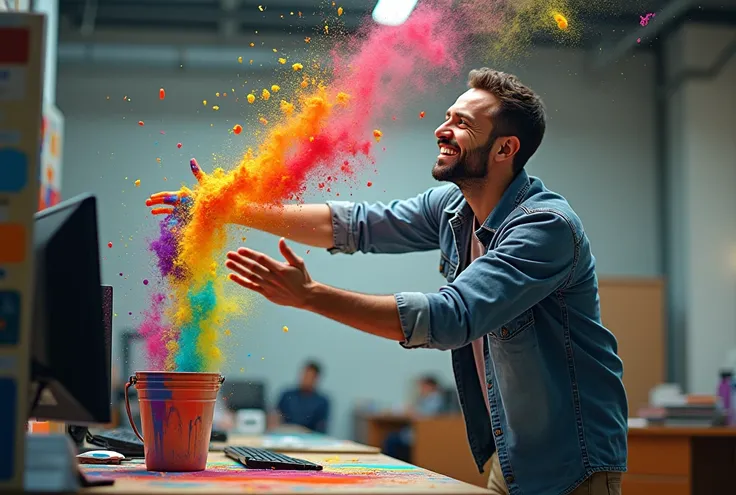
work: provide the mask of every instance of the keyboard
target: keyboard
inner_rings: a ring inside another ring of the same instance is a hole
[[[251,447],[228,446],[224,448],[224,453],[229,457],[239,462],[248,468],[259,469],[294,470],[313,470],[317,471],[322,470],[323,466],[304,460],[290,457],[283,454],[259,448]]]
[[[144,457],[144,447],[141,441],[129,427],[121,427],[109,430],[103,430],[95,434],[89,433],[87,439],[88,443],[104,449],[118,452],[127,457]]]

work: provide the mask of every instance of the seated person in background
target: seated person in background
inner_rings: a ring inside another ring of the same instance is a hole
[[[283,392],[277,405],[275,413],[271,415],[270,427],[274,427],[280,424],[297,425],[319,433],[326,433],[329,414],[329,398],[317,391],[317,384],[321,374],[321,366],[316,361],[308,361],[303,368],[300,383],[298,387]]]
[[[437,415],[444,411],[446,405],[444,394],[437,380],[431,376],[424,376],[418,380],[418,395],[414,403],[407,407],[407,413],[412,418]],[[390,433],[386,438],[383,448],[384,454],[410,463],[411,446],[413,443],[413,433],[410,427],[406,427],[399,431]]]

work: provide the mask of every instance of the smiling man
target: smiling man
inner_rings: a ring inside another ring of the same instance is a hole
[[[374,335],[397,341],[404,347],[452,350],[452,362],[472,453],[480,471],[490,458],[489,487],[494,494],[619,494],[627,455],[627,403],[616,339],[601,323],[595,261],[581,220],[563,197],[547,189],[539,179],[529,176],[523,167],[541,144],[545,129],[545,112],[540,98],[512,75],[485,68],[470,71],[468,88],[447,111],[445,120],[435,132],[440,151],[432,171],[433,178],[450,184],[433,188],[413,198],[384,204],[338,202],[247,212],[242,223],[335,253],[400,253],[440,249],[440,269],[448,283],[436,293],[403,292],[391,295],[367,295],[327,286],[312,279],[304,263],[281,238],[279,246],[284,262],[243,247],[226,255],[231,280],[277,304],[304,309]],[[151,203],[159,202],[167,193],[152,196]],[[275,222],[274,214],[288,221]]]

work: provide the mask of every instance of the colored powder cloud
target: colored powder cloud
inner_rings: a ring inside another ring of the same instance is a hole
[[[149,367],[153,370],[159,370],[164,368],[166,359],[168,354],[167,343],[168,326],[164,323],[164,304],[166,300],[166,295],[156,292],[151,295],[151,302],[149,308],[143,313],[143,320],[139,328],[139,334],[144,338]]]
[[[300,65],[298,72],[288,66],[277,97],[270,98],[271,114],[260,115],[259,145],[247,151],[232,169],[217,168],[193,188],[193,204],[178,209],[162,221],[158,237],[149,247],[156,257],[160,274],[172,290],[165,309],[160,301],[153,302],[149,313],[159,312],[158,326],[141,326],[141,333],[153,340],[155,363],[161,365],[161,339],[167,352],[163,364],[166,370],[189,371],[216,371],[222,359],[217,337],[228,319],[243,309],[224,296],[223,275],[220,270],[228,224],[247,224],[258,229],[251,216],[256,208],[278,208],[289,201],[301,201],[309,185],[324,177],[349,176],[373,161],[373,129],[411,100],[448,81],[456,81],[470,50],[477,46],[487,57],[516,55],[527,44],[536,28],[560,31],[553,14],[565,13],[573,32],[575,24],[565,0],[515,2],[500,0],[490,3],[483,0],[437,0],[423,2],[402,26],[379,26],[369,20],[354,35],[336,39],[325,61]]]

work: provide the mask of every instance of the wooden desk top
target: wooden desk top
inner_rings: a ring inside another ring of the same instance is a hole
[[[137,460],[119,465],[84,465],[80,467],[88,478],[115,478],[114,486],[85,489],[84,494],[136,495],[192,493],[197,494],[256,494],[260,493],[286,495],[306,493],[343,494],[392,494],[411,495],[460,494],[464,495],[487,494],[488,490],[413,466],[380,454],[349,454],[345,455],[323,454],[302,454],[294,456],[324,465],[323,471],[299,471],[249,470],[219,453],[210,453],[207,471],[194,473],[159,473],[146,471],[143,460]]]
[[[349,440],[336,439],[319,433],[291,431],[287,432],[267,433],[263,435],[254,435],[230,434],[226,443],[212,442],[210,446],[210,451],[222,451],[226,445],[233,445],[263,448],[282,453],[293,453],[297,452],[346,454],[351,453],[361,454],[380,453],[380,448],[360,444]]]
[[[386,411],[387,412],[379,412],[381,411],[373,413],[360,413],[359,416],[363,419],[371,421],[385,422],[406,423],[411,422],[413,418],[406,413]]]
[[[665,436],[708,437],[736,437],[736,427],[675,427],[653,426],[646,426],[642,427],[629,427],[628,436]]]

